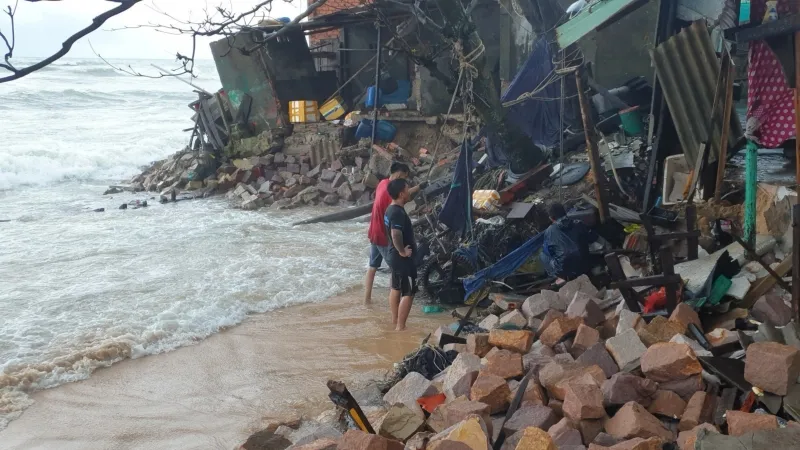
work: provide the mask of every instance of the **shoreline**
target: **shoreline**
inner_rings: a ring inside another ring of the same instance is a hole
[[[445,313],[427,317],[416,307],[409,319],[409,330],[400,334],[390,329],[388,305],[377,296],[369,307],[363,304],[360,290],[356,288],[320,303],[297,305],[251,316],[243,322],[193,345],[170,352],[121,362],[94,372],[89,379],[34,393],[35,403],[0,433],[0,449],[60,448],[64,449],[197,448],[233,448],[269,423],[299,417],[312,418],[333,406],[327,398],[326,380],[335,378],[354,385],[380,378],[410,351],[417,347],[424,336],[449,318]]]

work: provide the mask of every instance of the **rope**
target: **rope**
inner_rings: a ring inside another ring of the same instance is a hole
[[[438,152],[438,144],[440,139],[443,134],[445,126],[449,120],[450,115],[455,102],[456,97],[458,94],[463,74],[463,70],[459,70],[459,75],[449,107],[443,123],[437,136],[435,143],[432,157],[433,161],[426,177],[426,181],[429,181],[432,171],[435,166],[436,162],[436,156]]]

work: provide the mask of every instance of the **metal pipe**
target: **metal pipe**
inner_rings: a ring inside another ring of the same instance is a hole
[[[756,196],[758,187],[757,180],[757,155],[758,147],[753,141],[748,141],[746,151],[745,199],[744,228],[744,240],[750,248],[756,249],[756,211],[757,207]]]
[[[378,107],[380,99],[380,75],[381,53],[382,48],[381,43],[381,26],[380,22],[376,22],[377,34],[376,62],[375,71],[375,90],[373,112],[373,123],[371,140],[371,144],[374,145],[376,136],[378,120]],[[370,147],[370,152],[372,151]]]

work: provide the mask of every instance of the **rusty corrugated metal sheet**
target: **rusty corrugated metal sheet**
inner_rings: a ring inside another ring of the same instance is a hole
[[[706,24],[702,21],[697,21],[653,50],[653,58],[658,79],[662,85],[667,103],[676,128],[683,151],[689,161],[695,161],[700,144],[709,140],[708,125],[714,97],[714,90],[720,69],[720,63],[714,51]],[[722,109],[720,105],[712,129],[712,133],[709,162],[716,161],[720,146],[722,115]],[[728,146],[734,145],[743,134],[738,114],[731,114],[731,125]]]
[[[253,47],[254,44],[248,33],[238,33],[233,39],[232,43],[226,38],[210,44],[212,53],[223,88],[227,94],[233,108],[237,113],[245,94],[249,94],[253,98],[249,121],[255,125],[257,135],[266,130],[287,126],[288,122],[276,93],[275,87],[269,78],[264,63],[264,49],[259,49],[251,55],[244,55],[235,48]]]

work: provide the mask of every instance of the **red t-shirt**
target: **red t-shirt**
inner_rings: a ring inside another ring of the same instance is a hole
[[[387,189],[390,179],[385,179],[380,181],[376,188],[374,201],[368,234],[369,241],[376,245],[384,247],[388,245],[388,240],[385,229],[384,216],[392,201]]]

